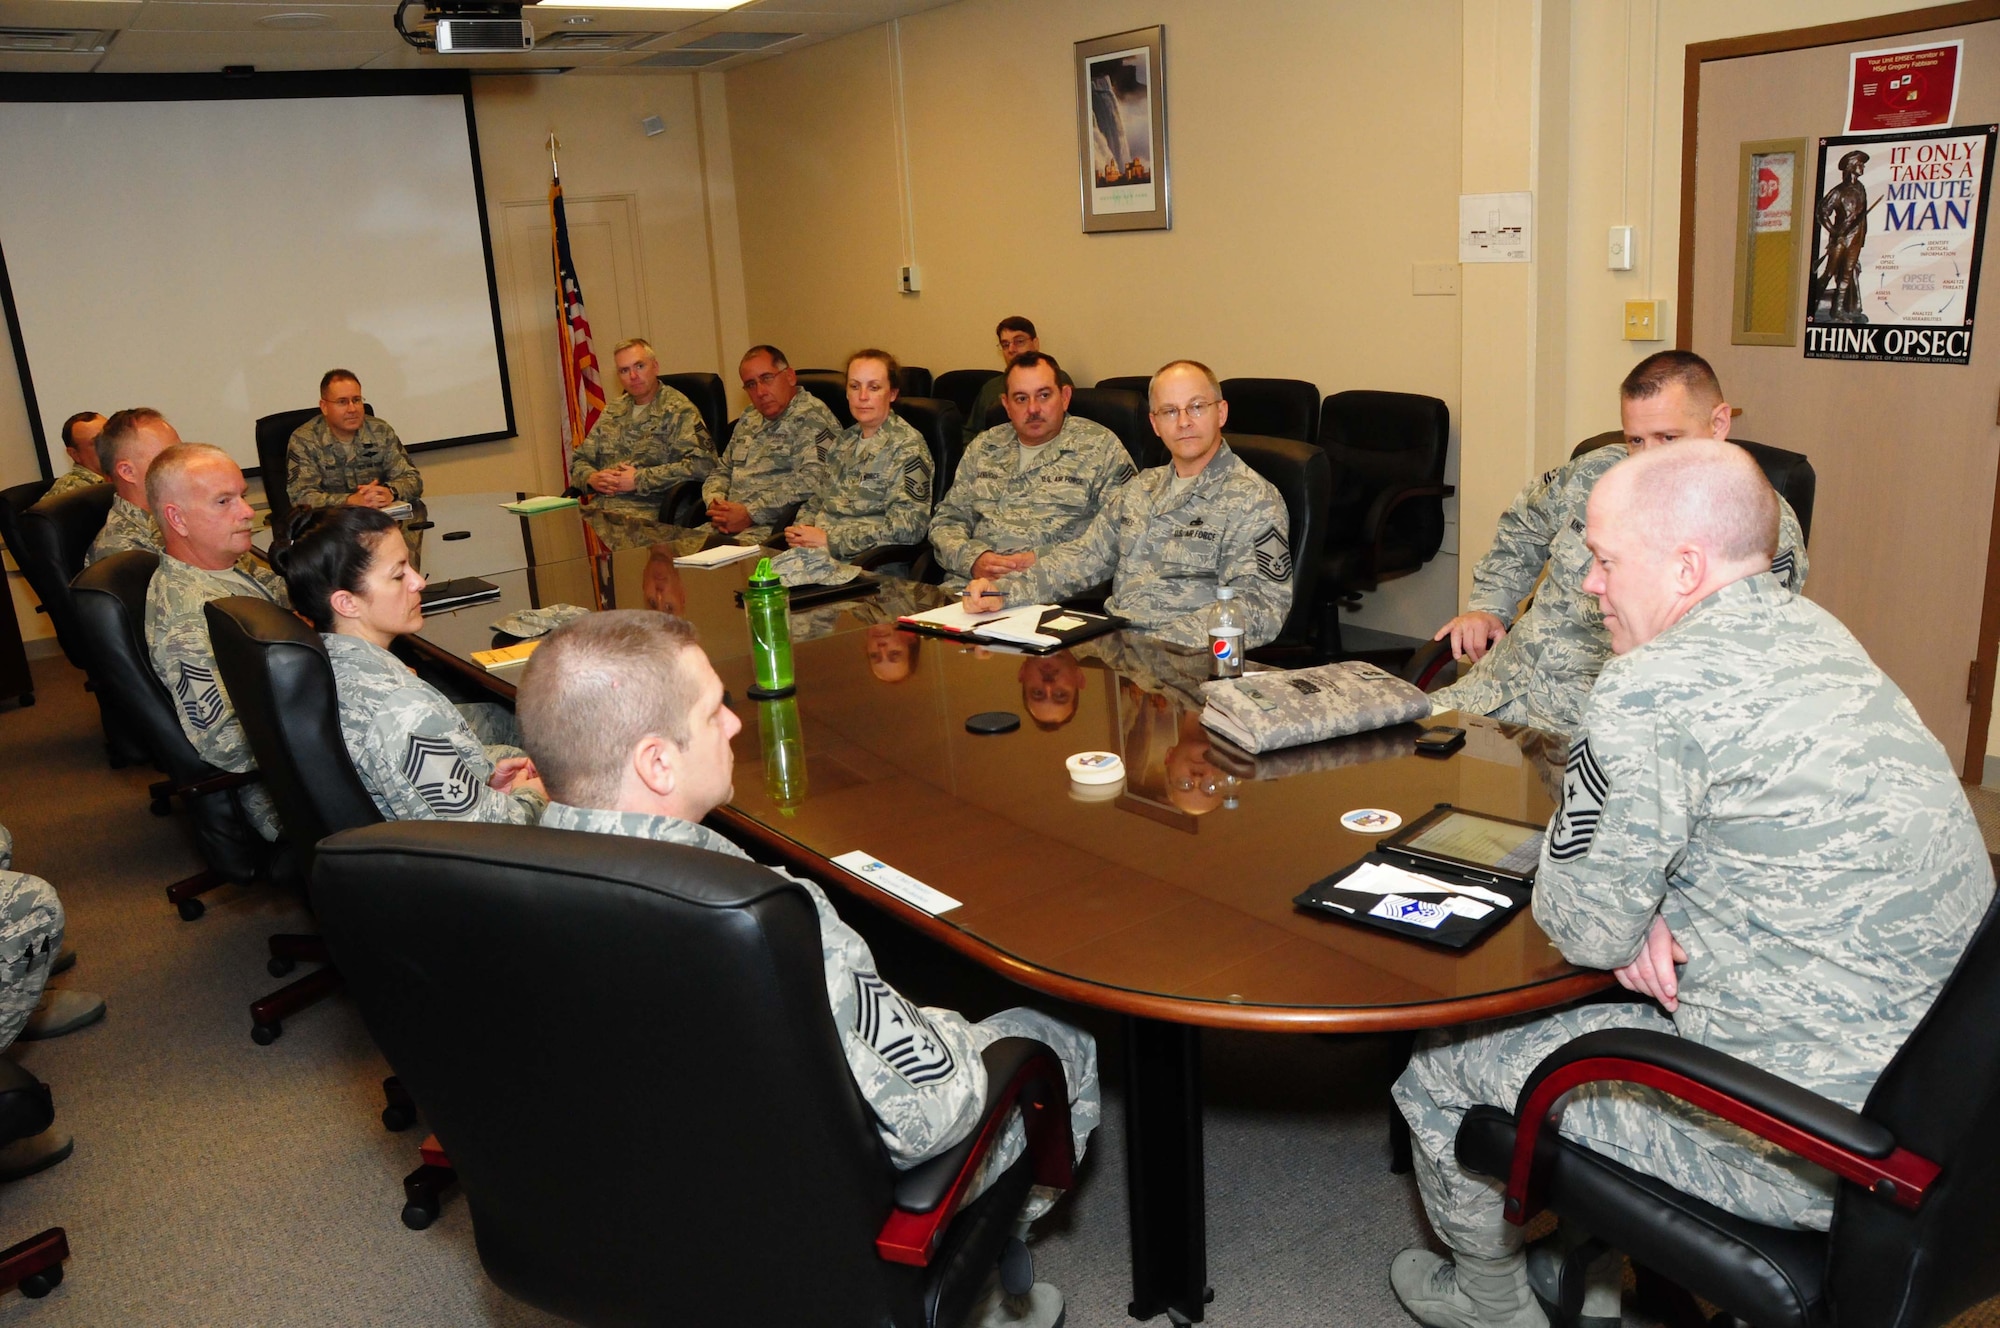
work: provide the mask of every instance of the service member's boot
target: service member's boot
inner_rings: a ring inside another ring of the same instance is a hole
[[[1480,1259],[1458,1254],[1455,1262],[1423,1249],[1404,1249],[1390,1267],[1392,1287],[1406,1310],[1428,1328],[1548,1328],[1548,1321],[1534,1297],[1527,1278],[1525,1255],[1519,1251],[1499,1259]]]
[[[0,1182],[8,1182],[21,1179],[56,1165],[69,1157],[73,1150],[73,1140],[70,1134],[55,1126],[38,1134],[19,1139],[0,1147]]]
[[[62,1036],[96,1022],[104,1017],[106,1010],[105,998],[91,993],[47,987],[18,1035],[20,1041],[44,1040]]]
[[[1575,1328],[1619,1328],[1622,1318],[1624,1258],[1620,1253],[1598,1246],[1602,1252],[1584,1268],[1584,1297]],[[1527,1251],[1527,1270],[1530,1286],[1546,1310],[1552,1307],[1560,1308],[1559,1282],[1562,1265],[1590,1236],[1566,1222],[1556,1232],[1530,1246]]]

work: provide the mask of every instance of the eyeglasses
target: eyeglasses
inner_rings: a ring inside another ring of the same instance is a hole
[[[755,387],[761,387],[768,388],[779,380],[781,374],[777,371],[772,371],[742,380],[744,389],[748,391]]]
[[[1001,339],[998,343],[999,348],[1011,354],[1026,350],[1031,344],[1033,339],[1025,336],[1015,338]]]
[[[335,407],[348,408],[364,405],[364,397],[358,396],[324,399],[326,403]]]
[[[1222,403],[1218,401],[1195,400],[1187,404],[1185,408],[1171,405],[1155,409],[1150,412],[1155,419],[1170,425],[1177,424],[1184,414],[1191,421],[1198,422],[1206,417],[1211,410]]]

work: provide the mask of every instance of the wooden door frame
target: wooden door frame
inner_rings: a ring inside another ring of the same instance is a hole
[[[1685,50],[1676,328],[1676,348],[1692,349],[1695,290],[1696,158],[1702,65],[1706,62],[1896,37],[1967,24],[2000,20],[2000,0],[1964,0],[1954,3],[1856,20],[1691,44]],[[1961,771],[1961,778],[1974,783],[1981,781],[1993,709],[1996,666],[2000,666],[2000,485],[1996,485],[1989,539],[1976,661],[1968,685],[1972,707]]]

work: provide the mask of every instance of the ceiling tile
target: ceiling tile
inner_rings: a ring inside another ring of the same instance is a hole
[[[128,26],[142,10],[138,0],[7,0],[0,7],[0,23],[10,26],[56,28],[93,28],[116,29]]]
[[[64,53],[30,53],[0,52],[0,72],[19,73],[87,73],[92,71],[103,55],[95,52]]]
[[[393,33],[391,9],[356,5],[284,4],[160,3],[156,0],[145,4],[137,19],[126,26],[135,31],[281,32],[293,34],[302,54],[322,42],[327,32]],[[317,26],[271,25],[263,21],[275,16],[307,14],[321,19]]]

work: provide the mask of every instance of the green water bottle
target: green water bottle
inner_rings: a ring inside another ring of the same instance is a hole
[[[765,700],[788,696],[795,692],[788,606],[788,592],[772,568],[768,556],[759,559],[742,596],[748,615],[753,654],[754,682],[747,692],[754,699]]]
[[[807,795],[807,772],[801,726],[795,697],[757,703],[757,710],[764,767],[764,782],[767,795],[784,816],[791,817]]]

